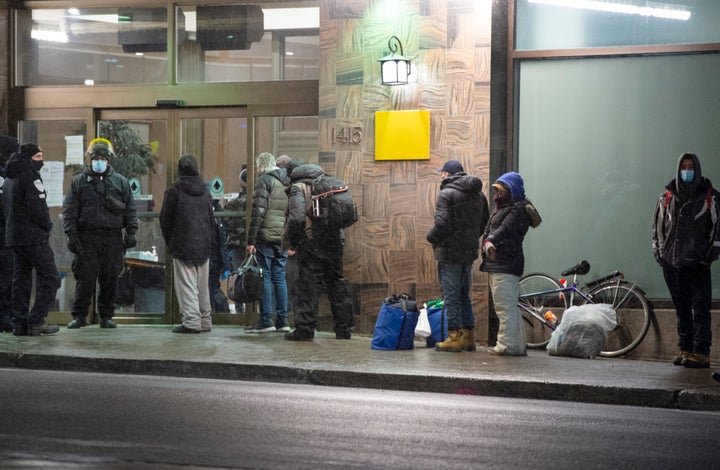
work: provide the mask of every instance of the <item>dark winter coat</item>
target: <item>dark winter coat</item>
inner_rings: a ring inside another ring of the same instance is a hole
[[[529,227],[530,219],[526,206],[531,204],[523,195],[507,204],[496,207],[491,215],[483,237],[483,243],[488,240],[495,245],[495,260],[491,261],[485,256],[479,270],[486,272],[510,274],[522,276],[524,268],[524,262],[523,241]]]
[[[188,176],[181,175],[172,187],[166,190],[160,216],[160,226],[166,244],[171,254],[175,258],[185,262],[200,265],[209,260],[212,250],[212,240],[215,235],[215,224],[213,218],[213,208],[211,196],[196,169],[194,175]]]
[[[482,183],[479,178],[460,172],[447,177],[442,180],[436,206],[433,226],[427,235],[427,240],[433,245],[435,257],[439,263],[456,264],[471,264],[478,257],[479,239],[488,221],[488,202],[482,191]]]
[[[0,135],[0,247],[5,247],[5,219],[3,205],[3,192],[4,182],[7,177],[5,167],[11,155],[15,152],[19,151],[19,145],[17,140],[9,136]]]
[[[285,169],[280,168],[264,174],[258,179],[253,196],[251,220],[247,241],[247,245],[255,245],[259,242],[280,243],[282,239],[285,221],[285,213],[288,201],[286,189],[290,182]]]
[[[138,228],[135,203],[127,179],[122,175],[116,172],[110,167],[102,174],[95,173],[91,168],[86,167],[81,173],[73,178],[70,189],[66,195],[63,204],[63,228],[66,235],[86,231],[118,231],[124,229],[130,234],[135,234]],[[106,198],[112,198],[119,203],[119,207],[125,206],[121,209],[111,209]]]
[[[699,160],[693,154],[695,178],[691,183],[683,183],[680,177],[680,166],[683,156],[678,159],[676,178],[670,181],[658,199],[653,218],[653,226],[652,247],[655,258],[661,266],[671,266],[677,268],[694,265],[701,263],[709,264],[716,260],[720,252],[720,209],[718,205],[720,193],[713,188],[709,179],[703,177]]]
[[[229,217],[222,219],[227,230],[227,246],[231,249],[239,249],[244,250],[246,245],[247,236],[246,229],[246,211],[247,197],[243,189],[236,199],[229,201],[225,208],[225,211],[239,212],[239,216]]]
[[[323,168],[315,164],[304,164],[294,168],[291,174],[291,185],[288,190],[287,222],[285,232],[285,239],[288,246],[296,247],[309,238],[321,239],[330,242],[344,239],[344,230],[329,230],[322,228],[318,224],[314,224],[308,213],[312,202],[308,200],[313,182],[325,174]]]
[[[6,179],[3,188],[3,203],[6,220],[6,226],[5,241],[7,246],[22,246],[47,244],[52,226],[47,204],[47,196],[40,173],[35,168],[34,161],[15,152],[6,165]]]

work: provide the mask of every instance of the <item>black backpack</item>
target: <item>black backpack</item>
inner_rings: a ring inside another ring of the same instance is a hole
[[[323,229],[334,230],[347,228],[354,224],[358,219],[358,215],[357,208],[353,200],[352,195],[348,187],[341,179],[327,175],[322,175],[313,182],[311,194],[312,202],[311,214],[310,215],[314,223],[318,224]]]

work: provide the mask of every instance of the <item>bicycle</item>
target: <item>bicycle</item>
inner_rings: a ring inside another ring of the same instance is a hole
[[[588,273],[591,265],[584,259],[575,266],[562,272],[563,277],[573,275],[571,283],[561,278],[562,284],[550,276],[540,273],[533,273],[523,276],[520,281],[520,294],[518,303],[526,329],[526,339],[528,348],[540,348],[546,346],[552,333],[561,322],[563,311],[572,306],[593,303],[611,304],[617,315],[617,326],[608,335],[608,339],[600,356],[607,357],[616,357],[627,353],[641,343],[648,331],[651,319],[651,307],[643,291],[634,283],[625,280],[622,272],[617,271],[586,283],[583,289],[578,287],[577,277]]]

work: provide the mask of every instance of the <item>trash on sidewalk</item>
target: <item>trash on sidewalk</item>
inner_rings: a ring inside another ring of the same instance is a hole
[[[564,311],[560,324],[552,334],[547,349],[550,355],[557,356],[566,356],[580,358],[594,358],[599,355],[606,343],[608,333],[617,326],[615,310],[608,304],[587,304],[579,306],[574,306]]]

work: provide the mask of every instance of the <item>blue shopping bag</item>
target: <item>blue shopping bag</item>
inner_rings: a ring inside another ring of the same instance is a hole
[[[371,348],[378,350],[409,350],[414,348],[414,331],[418,320],[419,312],[417,308],[415,300],[405,294],[389,297],[384,300],[375,325],[373,337],[371,343]]]
[[[446,310],[443,305],[438,307],[427,307],[428,318],[431,329],[431,335],[426,338],[426,347],[434,347],[438,342],[442,342],[447,338],[448,334]]]

